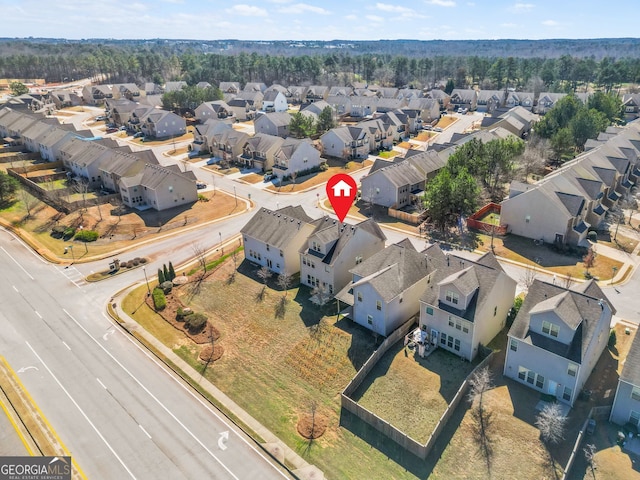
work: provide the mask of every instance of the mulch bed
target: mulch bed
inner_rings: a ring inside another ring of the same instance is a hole
[[[297,424],[297,432],[303,437],[310,440],[320,438],[325,432],[327,427],[328,421],[327,417],[316,412],[314,417],[310,412],[299,415],[301,416]]]
[[[203,347],[199,354],[199,359],[202,361],[207,363],[216,361],[223,355],[224,351],[223,347],[217,344],[213,346],[211,345],[207,345]]]
[[[180,307],[185,308],[181,301],[172,292],[166,295],[167,305],[162,311],[157,312],[161,317],[175,328],[181,331],[195,343],[200,345],[210,343],[212,336],[214,340],[220,339],[220,331],[208,322],[205,328],[199,332],[194,333],[186,329],[185,322],[176,320],[177,311]],[[154,310],[153,298],[149,295],[146,299],[147,305]]]

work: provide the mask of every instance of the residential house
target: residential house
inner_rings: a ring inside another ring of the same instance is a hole
[[[332,86],[329,90],[328,97],[335,96],[348,97],[352,95],[353,95],[353,88],[349,86]]]
[[[370,151],[369,130],[352,126],[340,126],[334,128],[323,134],[320,138],[322,146],[323,155],[339,158],[346,160],[354,158],[359,159],[367,158]]]
[[[470,361],[478,355],[480,345],[486,346],[504,328],[507,316],[514,302],[517,282],[505,273],[493,253],[489,252],[474,261],[451,254],[445,254],[436,243],[424,251],[428,276],[427,285],[420,299],[420,327],[427,335],[431,348],[440,347]]]
[[[275,156],[284,141],[283,137],[274,136],[261,133],[257,133],[252,137],[248,138],[244,145],[242,154],[237,157],[239,163],[249,168],[258,168],[263,171],[271,170],[275,162]]]
[[[448,110],[450,105],[450,97],[447,93],[440,89],[433,89],[425,93],[425,98],[430,98],[436,100],[440,106],[440,110]]]
[[[362,121],[349,128],[362,129],[368,132],[369,146],[369,152],[385,150],[391,150],[393,146],[393,142],[397,132],[392,125],[386,123],[380,118],[374,118],[374,119]]]
[[[537,103],[534,109],[537,114],[543,115],[553,107],[557,101],[568,95],[564,93],[543,92],[539,94]]]
[[[640,151],[640,125],[633,121],[617,134],[577,157],[535,184],[512,183],[509,197],[502,202],[500,221],[509,232],[529,238],[540,239],[547,243],[555,243],[577,245],[586,244],[586,237],[589,227],[597,228],[604,218],[606,211],[615,206],[638,178],[638,155]]]
[[[340,302],[349,306],[351,311],[349,317],[356,323],[382,336],[387,336],[400,326],[420,312],[420,297],[428,284],[429,270],[426,256],[415,249],[409,240],[405,239],[374,254],[351,269],[352,279],[336,296]]]
[[[477,107],[478,95],[478,91],[471,89],[455,89],[451,92],[450,99],[450,107],[456,110],[460,108],[466,109],[469,111],[475,111]]]
[[[300,112],[311,112],[318,116],[321,114],[324,109],[328,107],[332,108],[330,104],[324,100],[320,100],[315,102],[300,106]],[[333,112],[333,113],[335,117],[335,112]]]
[[[82,97],[85,103],[91,105],[96,105],[101,104],[107,99],[113,98],[113,93],[111,87],[107,85],[88,85],[83,88],[82,93]]]
[[[233,112],[235,117],[240,121],[244,121],[252,119],[256,116],[257,112],[263,108],[263,101],[264,95],[260,92],[255,92],[251,91],[245,92],[243,91],[238,94],[229,100],[227,102]]]
[[[538,121],[539,116],[522,106],[517,106],[502,112],[497,116],[496,115],[500,109],[493,110],[493,116],[486,116],[482,118],[481,129],[496,128],[500,127],[510,132],[514,135],[520,138],[526,138],[528,135],[534,123]]]
[[[37,139],[40,154],[43,159],[52,162],[56,161],[58,158],[61,146],[72,138],[78,137],[80,135],[74,130],[69,130],[61,128],[48,129],[47,131]]]
[[[505,101],[505,107],[510,108],[520,106],[531,112],[533,108],[535,96],[533,92],[518,92],[508,91]]]
[[[214,157],[219,158],[227,162],[234,161],[244,152],[244,148],[249,140],[249,136],[247,133],[230,128],[212,133],[214,134],[208,136],[209,153]]]
[[[318,289],[319,296],[326,300],[333,298],[334,294],[342,290],[352,279],[351,270],[364,261],[384,248],[386,237],[376,222],[370,218],[355,225],[339,222],[326,216],[314,222],[315,228],[300,251],[300,280],[302,284]]]
[[[380,97],[376,105],[376,112],[380,113],[384,113],[395,110],[398,110],[406,107],[408,102],[404,99],[392,98]]]
[[[306,103],[310,103],[322,100],[326,100],[329,94],[329,87],[325,86],[314,85],[308,87],[305,92],[304,101]]]
[[[294,86],[290,85],[288,88],[288,102],[294,104],[299,104],[305,101],[306,93],[308,88],[304,86]]]
[[[573,406],[608,342],[611,319],[615,311],[594,279],[571,290],[563,287],[536,279],[530,287],[522,305],[508,333],[508,340],[503,374],[508,377],[544,394],[551,395],[561,402]]]
[[[420,200],[424,192],[426,182],[434,177],[440,169],[446,165],[446,158],[433,151],[421,152],[415,151],[407,156],[391,161],[377,159],[367,175],[361,178],[361,199],[372,204],[398,209],[408,206]]]
[[[625,114],[625,118],[627,121],[631,121],[639,117],[640,107],[640,94],[636,93],[631,93],[629,94],[624,94],[622,98],[622,103],[624,108]]]
[[[380,98],[391,99],[397,99],[398,95],[399,89],[395,87],[381,87],[377,90],[377,94]]]
[[[225,102],[221,100],[217,100],[203,103],[196,108],[194,112],[197,120],[202,123],[211,118],[216,119],[225,119],[234,117],[234,113],[230,106]]]
[[[181,90],[187,86],[187,83],[184,81],[170,81],[165,83],[164,89],[164,93]]]
[[[273,167],[273,173],[281,180],[286,177],[291,177],[301,172],[317,169],[321,163],[320,153],[309,139],[297,139],[289,137],[280,145],[280,149],[275,154]]]
[[[505,98],[505,92],[502,90],[481,90],[477,92],[477,111],[480,112],[492,113],[496,109],[503,106]]]
[[[281,274],[294,275],[300,271],[300,251],[315,229],[312,218],[308,216],[301,206],[287,206],[274,211],[264,208],[260,208],[244,227],[240,230],[243,240],[245,259],[250,262],[267,268],[277,275]]]
[[[192,172],[181,172],[179,166],[164,167],[160,165],[147,164],[140,174],[129,177],[122,177],[119,183],[121,196],[124,204],[131,208],[150,207],[155,210],[160,211],[196,202],[198,197],[195,178]]]
[[[237,95],[241,90],[240,83],[238,82],[220,82],[219,87],[223,94],[228,94]]]
[[[134,110],[129,113],[129,119],[127,125],[127,129],[137,132],[140,132],[143,124],[147,116],[152,113],[158,111],[155,107],[139,104]]]
[[[147,136],[153,138],[167,138],[180,136],[186,134],[186,123],[183,117],[179,116],[172,112],[158,109],[154,109],[154,111],[148,114],[141,123],[140,130]]]
[[[266,95],[267,92],[273,91],[277,91],[281,93],[286,97],[284,98],[288,98],[289,94],[289,92],[287,88],[279,84],[274,83],[270,86],[266,88],[266,90],[262,93]]]
[[[609,421],[622,426],[629,423],[640,429],[640,336],[636,330],[635,335],[626,357],[622,371],[619,377],[614,401],[610,416]]]
[[[136,176],[142,172],[147,164],[159,165],[157,159],[151,150],[146,150],[141,152],[121,153],[102,159],[98,164],[98,176],[101,182],[99,186],[102,190],[110,191],[120,193],[120,180],[125,177],[132,177]],[[139,195],[129,196],[130,200],[140,196]],[[137,199],[136,205],[141,204],[142,199]]]
[[[286,112],[274,112],[259,115],[254,122],[254,128],[256,133],[261,133],[285,138],[290,135],[289,128],[291,120],[291,115]]]
[[[265,92],[262,104],[262,107],[265,112],[286,112],[288,109],[288,103],[285,94],[280,91],[276,89],[272,89]]]
[[[423,93],[420,89],[408,88],[403,88],[398,90],[396,98],[403,99],[409,102],[415,99],[420,98],[424,98]]]
[[[370,116],[377,111],[377,106],[379,99],[377,96],[365,96],[362,95],[358,96],[353,96],[351,97],[350,117],[358,118]]]
[[[140,89],[136,84],[132,83],[123,83],[121,84],[115,84],[111,86],[112,91],[112,95],[114,99],[118,99],[122,98],[127,99],[131,101],[136,101],[140,96]]]
[[[118,99],[110,99],[105,101],[105,115],[109,121],[120,127],[121,126],[127,126],[133,111],[139,108],[139,104],[124,98]]]
[[[261,82],[247,82],[244,87],[242,91],[249,92],[257,92],[264,93],[267,88],[266,84],[265,84]]]
[[[351,106],[352,104],[351,97],[339,95],[337,96],[331,96],[331,95],[327,98],[326,102],[336,111],[337,115],[349,115],[351,112]]]
[[[65,89],[63,90],[54,90],[49,93],[49,97],[56,107],[56,109],[61,109],[81,105],[82,103],[82,97],[74,91]]]
[[[161,95],[164,93],[162,87],[152,82],[145,82],[142,89],[144,92],[145,96],[156,95]]]
[[[408,105],[402,111],[411,110],[416,110],[419,114],[420,121],[426,123],[432,123],[440,118],[440,105],[436,99],[428,98],[416,98],[409,101]]]
[[[16,145],[21,144],[28,150],[32,152],[38,152],[40,149],[39,139],[43,136],[50,130],[59,128],[59,123],[57,119],[49,118],[43,118],[42,120],[34,122],[23,131],[21,136],[21,140],[15,143]],[[8,143],[13,143],[11,142],[5,142]]]
[[[212,87],[212,86],[209,82],[205,81],[201,81],[194,85],[198,88],[205,89]]]
[[[378,117],[383,123],[392,127],[393,134],[392,139],[394,142],[398,142],[409,136],[409,126],[407,120],[407,116],[401,111],[396,110],[385,113]]]
[[[189,151],[196,152],[200,154],[212,153],[211,152],[213,148],[212,144],[216,142],[213,139],[215,134],[218,134],[226,130],[232,129],[231,124],[227,121],[214,118],[210,118],[202,124],[194,125],[193,130],[194,139],[193,143],[188,146]]]

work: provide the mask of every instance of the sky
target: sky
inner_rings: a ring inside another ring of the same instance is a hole
[[[360,40],[405,39],[425,40],[595,38],[638,37],[637,22],[623,19],[638,17],[637,0],[617,0],[610,4],[601,0],[530,0],[514,1],[492,0],[421,0],[407,1],[385,0],[157,0],[0,0],[0,37],[42,37],[75,39],[90,38],[137,39],[156,38],[208,40],[227,39],[254,40]]]

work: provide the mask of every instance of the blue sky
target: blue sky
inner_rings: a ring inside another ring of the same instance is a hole
[[[504,38],[527,39],[562,38],[638,37],[637,22],[624,20],[638,17],[638,0],[619,0],[612,2],[589,0],[530,0],[514,1],[492,0],[416,0],[411,2],[392,0],[373,1],[356,0],[154,0],[0,0],[0,13],[3,18],[0,37],[113,38],[151,38],[281,40],[371,40],[404,38],[422,40],[445,39],[493,39]]]

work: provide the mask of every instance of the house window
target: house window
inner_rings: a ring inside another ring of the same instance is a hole
[[[569,401],[571,400],[572,390],[570,387],[565,386],[564,389],[562,398],[567,401]]]
[[[629,421],[631,423],[637,426],[640,424],[640,413],[635,411],[631,410]]]
[[[446,294],[446,301],[453,304],[457,305],[459,301],[459,297],[458,294],[452,291],[447,291]]]
[[[279,255],[280,253],[280,257],[283,257],[283,252],[281,249]]]
[[[460,341],[459,339],[455,339],[454,344],[454,350],[459,351],[460,351]]]
[[[367,315],[367,322],[370,326],[371,325],[373,324],[373,317],[371,315]]]
[[[382,307],[381,301],[377,300],[379,301],[376,301],[376,309],[380,311],[381,311]]]
[[[631,397],[633,400],[640,401],[640,388],[636,387],[633,387],[631,394]]]
[[[545,380],[543,376],[538,374],[536,378],[536,387],[542,389],[544,388],[544,382]]]
[[[454,322],[453,317],[449,316],[448,320],[448,324],[450,327],[454,327]]]
[[[546,334],[554,337],[558,337],[559,333],[559,328],[558,326],[547,321],[543,321],[542,326],[542,332]]]
[[[270,247],[268,243],[266,246],[266,250],[269,251],[270,251]]]
[[[360,303],[361,302],[363,301],[363,297],[361,292],[358,292],[357,295],[357,299]]]
[[[463,333],[468,333],[469,331],[469,329],[466,323],[465,323],[462,325],[462,329]]]
[[[578,367],[576,364],[570,363],[569,362],[568,368],[568,372],[567,370],[568,375],[575,377],[577,373]]]
[[[442,345],[445,345],[447,340],[447,335],[443,333],[442,332],[440,340]]]
[[[428,306],[427,308],[426,306],[426,314],[431,315],[435,314],[434,313],[434,312],[433,308]]]
[[[518,347],[518,343],[517,340],[513,339],[510,339],[510,350],[517,352]]]
[[[493,316],[495,317],[497,314],[497,305],[496,307],[495,305],[494,310]]]

